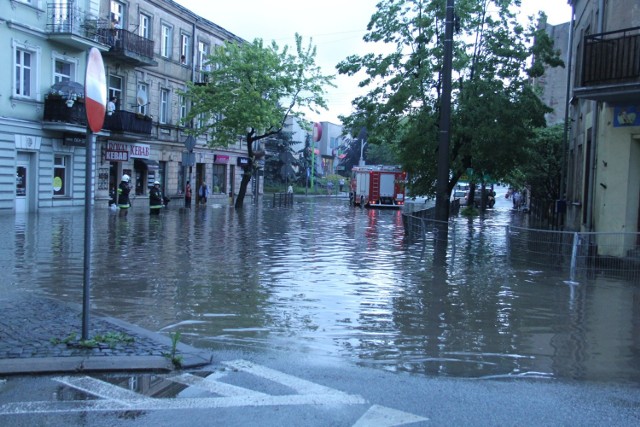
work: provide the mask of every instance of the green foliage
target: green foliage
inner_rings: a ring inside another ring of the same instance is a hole
[[[305,49],[302,45],[302,37],[296,34],[296,45],[293,51],[286,45],[281,49],[274,41],[266,47],[260,38],[250,43],[228,42],[216,48],[208,58],[208,62],[211,66],[206,85],[189,84],[185,95],[191,100],[191,108],[185,121],[197,120],[198,124],[191,132],[197,135],[207,134],[211,146],[226,146],[237,141],[243,134],[247,143],[247,155],[251,162],[249,168],[255,167],[254,142],[275,135],[282,130],[288,116],[304,117],[304,111],[315,111],[326,108],[324,86],[332,84],[333,76],[324,76],[315,62],[316,48],[310,43]],[[241,207],[249,180],[249,175],[244,175],[236,202],[236,208]]]
[[[520,176],[516,183],[516,188],[522,188],[524,183],[529,187],[532,197],[548,200],[555,200],[562,197],[560,186],[562,171],[564,125],[556,125],[552,127],[536,129],[533,137],[528,145],[524,159],[517,169]]]
[[[163,353],[163,356],[167,358],[171,361],[175,368],[181,368],[183,361],[183,356],[177,354],[177,346],[179,342],[180,336],[181,338],[181,333],[177,331],[177,332],[170,334],[171,342],[172,342],[171,349],[170,353]]]
[[[537,28],[531,19],[526,27],[515,19],[519,0],[456,0],[456,13],[462,32],[454,37],[452,112],[450,155],[451,180],[448,184],[450,190],[469,167],[473,168],[477,177],[491,176],[494,181],[502,180],[525,159],[533,128],[544,126],[544,114],[549,110],[534,93],[529,77],[540,75],[539,65],[562,65],[548,35]],[[386,0],[378,3],[378,9],[371,19],[365,41],[384,43],[386,53],[353,55],[338,64],[339,73],[351,75],[364,71],[367,75],[361,83],[369,92],[353,101],[356,112],[343,120],[348,129],[367,128],[370,144],[388,143],[394,145],[404,168],[409,172],[412,194],[435,195],[440,101],[442,85],[445,1]]]
[[[382,143],[378,144],[373,144],[367,147],[366,154],[366,158],[367,164],[371,164],[390,165],[399,164],[399,158],[396,146],[388,143]]]
[[[102,335],[98,334],[92,338],[85,340],[77,340],[77,333],[72,333],[63,339],[53,338],[49,341],[54,345],[61,344],[65,344],[68,346],[73,347],[88,348],[88,349],[106,346],[110,348],[115,348],[116,345],[121,344],[130,344],[134,342],[134,338],[123,333],[119,332],[109,332]]]

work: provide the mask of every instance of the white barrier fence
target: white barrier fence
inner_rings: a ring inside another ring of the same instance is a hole
[[[573,281],[583,278],[600,276],[616,277],[636,282],[640,282],[640,233],[590,232],[575,232],[527,228],[512,226],[491,226],[503,228],[506,234],[505,257],[510,263],[544,267],[566,274],[569,280]],[[439,221],[434,220],[430,215],[413,214],[403,215],[406,236],[411,240],[422,242],[422,257],[430,245],[441,244],[438,237]],[[462,239],[457,234],[455,222],[449,221],[448,226],[448,236],[447,249],[453,259]]]

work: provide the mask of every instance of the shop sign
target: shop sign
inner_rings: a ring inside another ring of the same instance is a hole
[[[112,161],[125,162],[129,160],[129,144],[111,141],[107,141],[105,153],[105,161]]]
[[[116,161],[125,162],[129,160],[129,152],[127,151],[105,151],[105,160],[108,161]]]
[[[105,154],[105,160],[114,161],[127,161],[131,158],[135,158],[148,159],[150,154],[150,146],[147,144],[131,144],[113,141],[108,141],[107,144]]]
[[[229,156],[227,155],[223,155],[215,154],[214,157],[214,162],[217,163],[228,163],[229,161]]]
[[[640,105],[635,106],[631,105],[629,106],[618,106],[614,107],[614,127],[621,127],[640,126]]]
[[[131,158],[143,158],[148,159],[150,154],[150,146],[147,144],[130,144],[130,149],[129,154]]]
[[[250,162],[250,159],[247,157],[238,157],[237,160],[237,166],[244,167],[245,167],[249,166]]]
[[[65,135],[63,140],[63,144],[69,146],[74,146],[85,147],[86,145],[86,136],[72,135]]]

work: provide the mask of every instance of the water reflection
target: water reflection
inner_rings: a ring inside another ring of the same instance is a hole
[[[506,254],[504,225],[521,219],[507,209],[497,209],[478,219],[456,219],[456,254],[445,267],[434,269],[428,253],[421,257],[422,244],[406,240],[399,211],[352,209],[343,199],[299,198],[293,207],[249,206],[241,212],[220,205],[187,209],[172,207],[158,217],[150,217],[143,206],[136,207],[124,218],[102,208],[95,211],[92,263],[92,305],[102,312],[163,333],[180,331],[185,342],[210,349],[237,347],[260,351],[280,349],[348,359],[367,366],[433,375],[476,377],[531,377],[640,383],[640,291],[631,283],[601,279],[570,286],[557,270],[510,263]],[[44,211],[36,215],[0,215],[0,228],[7,239],[0,251],[3,272],[0,288],[3,292],[17,286],[79,303],[82,297],[83,210],[73,211]]]

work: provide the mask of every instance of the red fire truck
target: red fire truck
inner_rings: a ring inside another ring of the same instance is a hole
[[[405,197],[406,172],[402,171],[399,166],[379,166],[354,166],[352,169],[351,192],[351,201],[354,206],[361,206],[375,208],[399,208],[404,205]]]

